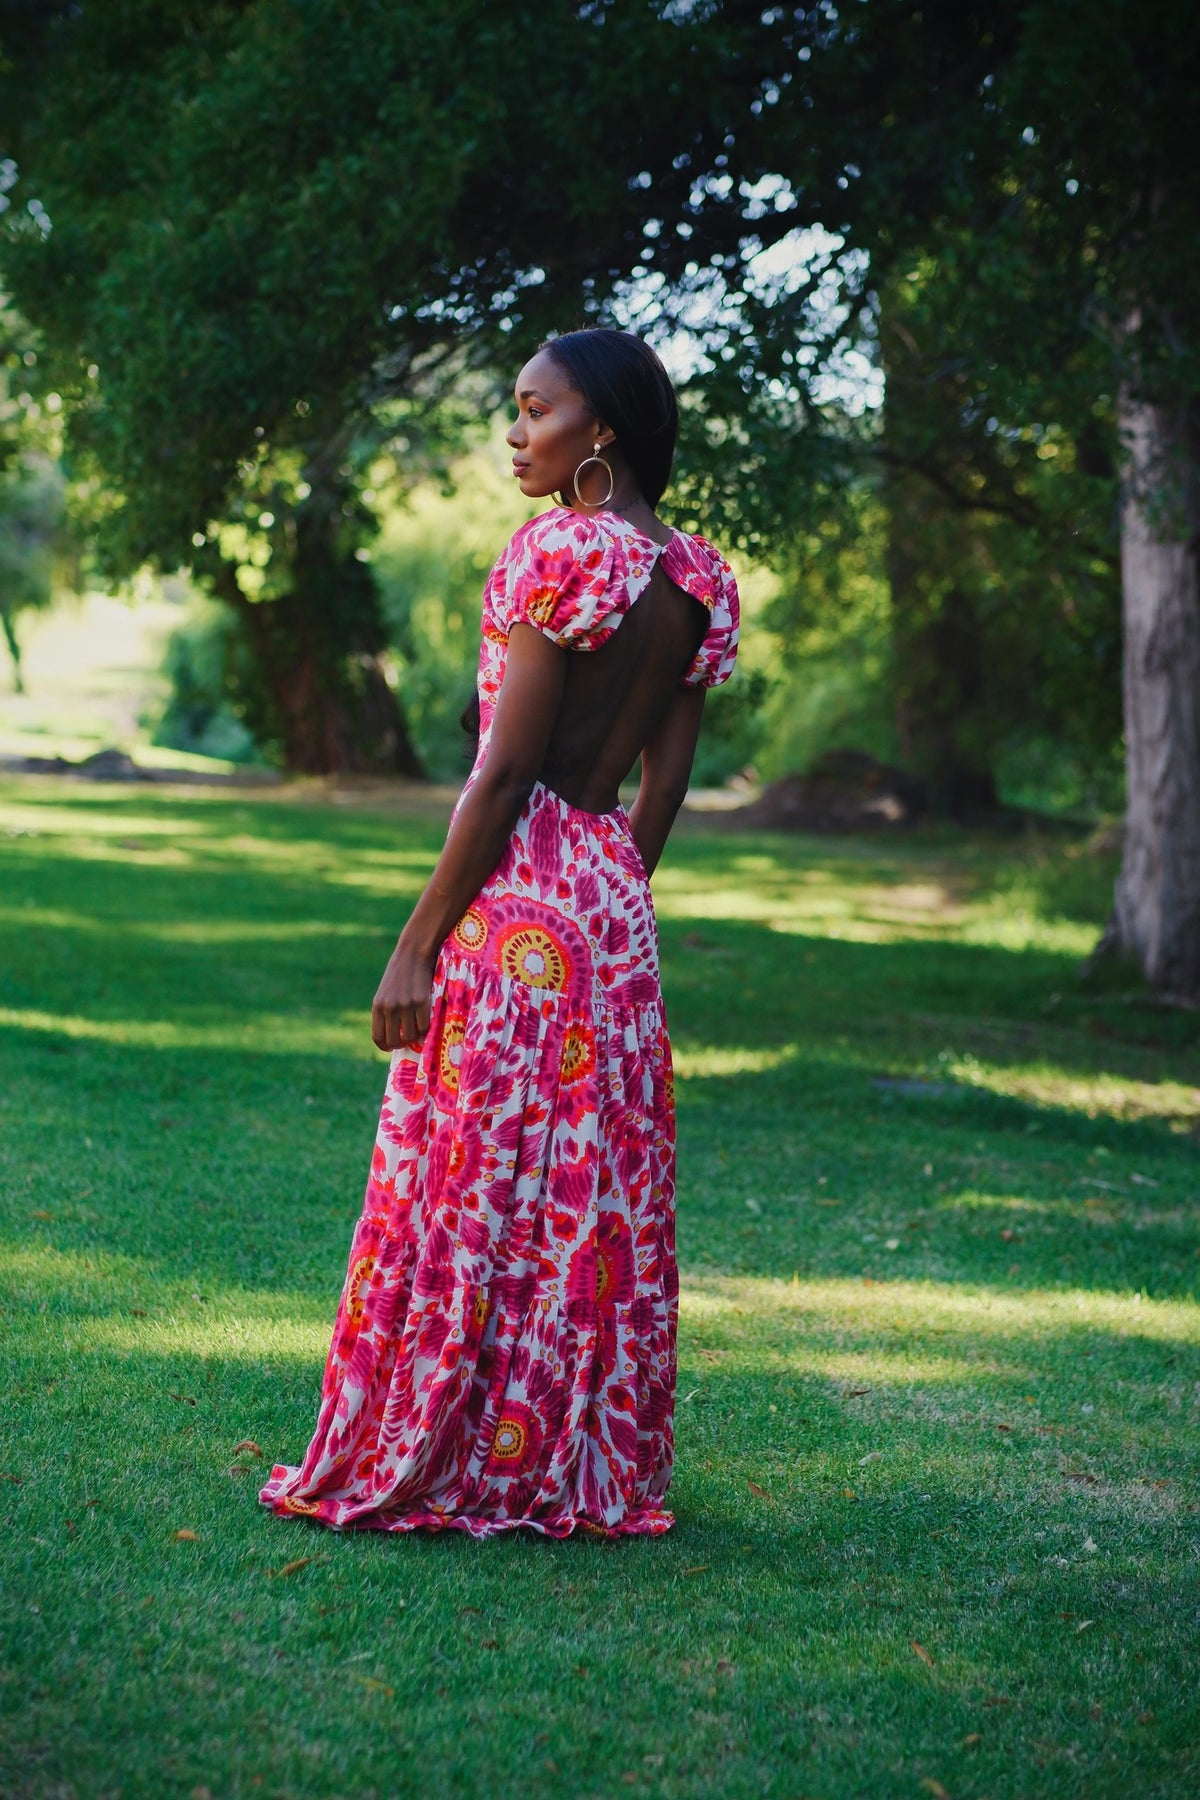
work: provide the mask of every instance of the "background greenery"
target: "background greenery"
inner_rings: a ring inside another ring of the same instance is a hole
[[[753,761],[774,774],[847,740],[897,757],[925,777],[936,809],[962,815],[1009,796],[1092,812],[1120,803],[1121,649],[1117,499],[1119,393],[1179,400],[1159,496],[1167,510],[1174,467],[1194,470],[1188,397],[1196,393],[1196,194],[1171,146],[1190,130],[1200,25],[1182,0],[924,6],[881,0],[852,9],[559,3],[483,16],[469,0],[439,7],[314,0],[300,20],[277,0],[111,0],[30,8],[0,0],[0,265],[33,335],[8,371],[65,421],[65,478],[90,559],[110,578],[187,566],[223,610],[173,656],[177,701],[163,731],[177,745],[247,749],[228,721],[238,719],[265,757],[297,770],[445,768],[465,654],[456,620],[495,541],[466,524],[444,558],[444,610],[432,602],[437,541],[393,526],[396,490],[442,474],[492,417],[523,358],[544,333],[589,321],[631,323],[668,348],[683,382],[684,424],[673,514],[769,572],[775,596],[753,619],[768,634],[713,718],[705,780]],[[549,44],[560,79],[532,112],[522,100],[527,41]],[[604,116],[606,156],[563,156],[584,118]]]
[[[0,789],[5,862],[0,901],[0,1331],[5,1341],[0,1789],[28,1800],[506,1795],[760,1796],[1182,1800],[1196,1788],[1197,1361],[1195,1135],[1200,1123],[1200,1031],[1195,1016],[1079,985],[1074,971],[1103,919],[1112,861],[1074,833],[999,840],[940,831],[883,844],[730,833],[686,821],[655,880],[679,1078],[681,1318],[675,1532],[651,1543],[342,1539],[264,1514],[254,1496],[265,1467],[303,1452],[374,1129],[384,1070],[366,1035],[366,1005],[400,917],[434,859],[445,818],[432,803],[119,790],[27,781]]]

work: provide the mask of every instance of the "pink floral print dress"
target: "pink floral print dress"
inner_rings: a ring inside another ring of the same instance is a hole
[[[536,783],[499,864],[443,945],[435,969],[429,1030],[420,1048],[393,1053],[363,1211],[355,1230],[312,1440],[300,1467],[276,1465],[259,1498],[280,1514],[306,1515],[336,1529],[458,1528],[480,1537],[522,1525],[556,1537],[581,1529],[605,1535],[666,1532],[674,1520],[663,1504],[672,1471],[678,1287],[674,1245],[674,1125],[672,1077],[649,885],[623,808],[591,815]],[[664,548],[612,512],[585,517],[556,507],[519,529],[485,583],[478,682],[482,731],[471,784],[485,757],[512,624],[524,620],[575,653],[598,649],[647,587],[656,564],[710,611],[709,627],[685,683],[713,685],[729,677],[736,651],[739,597],[729,566],[704,539],[676,532]]]

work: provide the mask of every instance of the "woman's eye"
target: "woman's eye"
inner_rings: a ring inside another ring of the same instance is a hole
[[[531,407],[528,410],[528,417],[532,419],[537,419],[543,416],[541,408]]]

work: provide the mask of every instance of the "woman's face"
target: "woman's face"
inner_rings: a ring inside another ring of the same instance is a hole
[[[612,442],[615,434],[598,420],[583,395],[570,385],[549,350],[541,350],[521,369],[514,388],[518,416],[505,436],[513,452],[513,471],[523,494],[533,499],[561,492],[570,499],[575,472],[584,459],[591,456],[598,441],[602,447]]]

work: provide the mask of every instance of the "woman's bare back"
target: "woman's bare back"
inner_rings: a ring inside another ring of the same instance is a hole
[[[611,811],[618,803],[618,790],[664,716],[704,638],[710,620],[707,608],[671,581],[660,566],[606,643],[589,655],[569,655],[562,701],[538,778],[568,803],[595,814]]]

